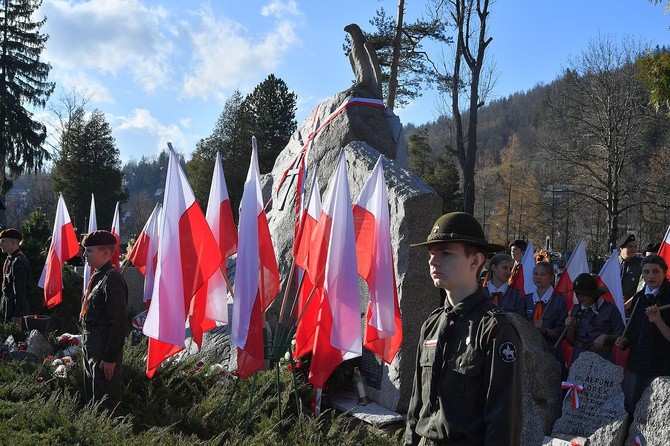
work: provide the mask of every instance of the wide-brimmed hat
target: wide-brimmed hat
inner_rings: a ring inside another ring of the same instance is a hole
[[[486,240],[484,233],[478,221],[470,214],[463,212],[452,212],[443,215],[435,222],[425,242],[410,245],[413,247],[420,246],[427,246],[439,243],[452,242],[459,242],[480,247],[487,252],[497,252],[506,250],[504,246],[490,243]]]
[[[577,294],[584,295],[597,298],[603,295],[609,291],[604,288],[599,287],[597,281],[596,276],[592,274],[588,273],[580,273],[577,277],[573,282],[573,286],[571,290],[566,291],[571,291]]]

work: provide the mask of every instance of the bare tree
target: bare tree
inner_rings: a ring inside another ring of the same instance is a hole
[[[457,36],[455,40],[456,45],[450,69],[448,67],[440,76],[442,81],[440,88],[450,99],[451,128],[446,129],[450,134],[450,142],[445,149],[450,152],[458,159],[462,175],[463,211],[473,214],[475,207],[475,169],[477,150],[478,109],[484,105],[484,97],[491,84],[487,82],[487,73],[484,69],[486,50],[493,39],[487,35],[487,22],[489,15],[490,0],[433,0],[432,12],[436,17],[450,16]]]
[[[652,111],[648,105],[648,95],[637,78],[634,62],[641,49],[640,45],[627,40],[617,43],[609,38],[602,36],[595,40],[574,60],[550,92],[547,103],[550,112],[548,138],[540,144],[549,159],[562,169],[568,169],[574,172],[572,176],[573,193],[590,199],[605,211],[610,246],[615,246],[619,231],[619,216],[627,209],[641,204],[635,199],[641,186],[640,181],[623,181],[627,177],[634,178],[633,173],[649,158],[648,149],[642,142],[651,120]]]

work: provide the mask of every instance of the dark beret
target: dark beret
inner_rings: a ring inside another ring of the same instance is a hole
[[[13,228],[7,228],[9,229],[2,230],[0,233],[0,239],[5,238],[10,238],[15,239],[21,241],[22,239],[22,234],[17,230]]]
[[[658,253],[659,249],[660,251],[661,243],[657,242],[651,242],[644,247],[644,252],[649,252]]]
[[[82,246],[87,247],[96,246],[115,245],[117,241],[116,237],[111,232],[104,230],[98,230],[90,233],[85,236],[81,242]]]
[[[620,248],[624,246],[628,243],[636,240],[635,234],[633,233],[626,233],[618,240],[617,245]]]

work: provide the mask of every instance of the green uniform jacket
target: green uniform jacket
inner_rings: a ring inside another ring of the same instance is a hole
[[[452,308],[447,301],[444,308],[436,309],[423,324],[419,341],[413,391],[409,407],[404,443],[408,445],[417,445],[423,436],[438,444],[461,445],[519,445],[522,421],[521,400],[521,346],[518,334],[502,310],[492,303],[484,290],[481,289]],[[439,352],[440,346],[444,346],[443,353]]]
[[[12,317],[21,317],[27,314],[29,305],[28,298],[29,263],[25,255],[19,249],[8,255],[3,266],[4,274],[2,292],[3,296],[7,299],[13,300],[14,304],[10,306],[14,309],[14,314],[8,315],[10,321]]]
[[[624,261],[620,255],[619,258],[619,262],[620,266],[624,262],[622,281],[622,288],[624,300],[627,300],[635,294],[638,289],[638,285],[640,280],[642,269],[641,263],[643,259],[640,257],[633,257]]]
[[[104,350],[92,352],[97,361],[102,360],[106,362],[116,362],[122,355],[127,319],[127,313],[128,289],[125,280],[117,270],[112,267],[112,263],[108,262],[92,274],[90,281],[91,291],[86,306],[86,313],[82,321],[82,327],[85,333],[85,345],[90,338],[92,346],[99,343],[98,338],[102,339]]]

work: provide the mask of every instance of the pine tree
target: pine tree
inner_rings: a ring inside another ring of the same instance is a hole
[[[104,114],[100,111],[95,109],[87,119],[83,108],[79,108],[74,112],[65,134],[61,137],[62,144],[59,155],[54,164],[54,189],[63,193],[73,223],[80,232],[86,229],[89,212],[91,193],[95,194],[98,227],[102,229],[111,227],[115,202],[126,200],[127,194],[122,182],[120,154],[112,134],[110,125],[105,121]]]
[[[297,96],[289,90],[284,81],[271,74],[250,93],[243,102],[241,111],[244,119],[251,123],[250,130],[253,135],[257,137],[258,145],[259,166],[261,173],[269,172],[272,168],[276,158],[286,145],[297,126],[295,116]],[[249,146],[251,139],[249,136]]]
[[[47,80],[51,66],[41,61],[40,56],[49,35],[39,33],[41,28],[46,23],[46,17],[40,21],[33,21],[33,14],[41,6],[42,0],[3,0],[0,16],[0,43],[1,47],[0,65],[0,190],[4,191],[4,184],[8,169],[11,174],[18,174],[27,169],[39,169],[44,161],[49,159],[49,153],[42,147],[46,137],[46,127],[33,119],[33,114],[25,106],[44,107],[55,85]]]

